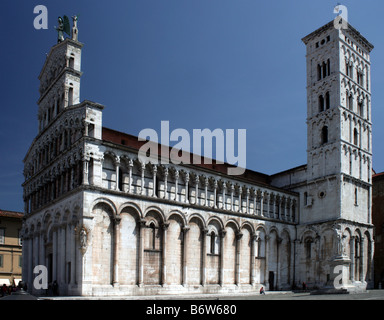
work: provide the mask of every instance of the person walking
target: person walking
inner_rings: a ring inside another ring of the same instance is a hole
[[[4,283],[1,289],[1,296],[4,297],[7,293],[7,285],[5,284]]]
[[[265,291],[263,287],[261,287],[260,290],[260,294],[264,294],[265,296]]]

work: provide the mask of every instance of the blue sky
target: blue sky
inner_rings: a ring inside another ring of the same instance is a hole
[[[306,77],[305,47],[301,38],[335,18],[333,8],[338,1],[318,0],[282,0],[270,1],[248,0],[172,0],[42,1],[6,0],[1,2],[0,19],[2,45],[0,81],[1,112],[0,121],[0,209],[22,211],[23,158],[38,130],[37,107],[39,82],[37,78],[44,63],[46,54],[56,42],[57,16],[79,14],[79,40],[84,43],[82,58],[81,100],[89,100],[104,104],[103,126],[135,135],[143,129],[152,128],[160,132],[161,120],[169,120],[171,130],[182,127],[192,133],[192,129],[247,129],[247,168],[268,174],[279,172],[306,163]],[[379,0],[347,0],[341,3],[348,7],[348,21],[376,46],[371,55],[372,71],[373,167],[378,172],[384,171],[384,151],[381,143],[384,134],[382,102],[384,98],[383,81],[384,63],[381,58],[384,54],[383,22],[384,2]],[[48,30],[35,30],[33,8],[38,5],[45,5],[48,10]]]

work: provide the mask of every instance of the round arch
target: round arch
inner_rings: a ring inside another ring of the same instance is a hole
[[[101,197],[102,198],[98,198],[93,201],[91,207],[90,205],[90,210],[89,214],[92,215],[95,208],[97,206],[101,204],[105,204],[112,209],[112,214],[114,215],[110,218],[112,218],[116,217],[117,210],[115,205],[112,201],[107,198]]]
[[[160,220],[159,222],[165,222],[166,220],[165,214],[164,213],[159,207],[155,206],[151,206],[147,208],[146,209],[144,213],[144,218],[146,218],[150,216],[152,212],[154,212],[159,216]]]
[[[226,228],[232,224],[235,226],[235,230],[238,232],[240,232],[240,228],[241,229],[239,224],[238,221],[237,221],[234,219],[230,219],[226,221],[224,229],[225,228]]]
[[[172,210],[169,214],[167,219],[167,223],[173,216],[176,216],[182,220],[184,228],[186,225],[187,227],[187,221],[185,215],[185,214],[178,210]]]
[[[118,212],[117,210],[119,216],[124,213],[126,213],[125,210],[129,210],[130,209],[134,210],[138,214],[139,218],[143,218],[143,214],[140,207],[135,203],[133,202],[127,202],[125,203],[124,203],[119,207]]]

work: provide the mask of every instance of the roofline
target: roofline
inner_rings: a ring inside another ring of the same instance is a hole
[[[239,175],[229,175],[226,173],[212,167],[208,167],[203,164],[194,164],[193,161],[189,164],[185,164],[181,163],[180,165],[184,167],[188,167],[197,170],[208,171],[220,176],[225,176],[229,179],[232,178],[232,179],[259,186],[261,188],[266,188],[284,193],[293,195],[298,196],[297,192],[290,190],[273,186],[270,182],[272,176],[267,174],[256,171],[246,168],[243,174]],[[130,137],[131,138],[138,139],[138,137],[131,134],[126,133],[113,129],[108,128],[103,126],[102,129],[107,130]],[[108,140],[102,139],[103,142],[109,143],[120,146],[124,148],[130,148],[133,152],[140,150],[135,148],[128,145],[125,145],[114,142]],[[212,161],[212,165],[218,166],[235,167],[235,166],[225,162],[223,163],[216,163],[217,159],[212,159],[204,158]],[[266,182],[259,181],[255,176],[253,180],[251,176],[246,176],[247,171],[249,175],[250,174],[260,175],[265,178]],[[174,148],[171,146],[166,146],[171,150]],[[158,143],[158,147],[161,148],[162,144]],[[187,153],[193,157],[194,153]],[[205,156],[197,155],[203,158]],[[143,144],[147,143],[143,140]]]
[[[331,27],[334,27],[334,19],[323,26],[312,32],[306,36],[302,38],[302,41],[307,45],[310,40],[319,34],[325,31]],[[351,24],[347,23],[349,27],[345,30],[349,30],[353,35],[355,37],[363,43],[367,48],[370,53],[373,50],[374,46],[363,36],[362,36],[360,32],[355,29]]]
[[[380,172],[382,173],[377,173],[372,176],[373,179],[378,178],[383,178],[384,176],[384,172]]]
[[[0,217],[12,218],[21,219],[24,217],[24,213],[22,212],[8,210],[4,210],[0,209]]]
[[[295,171],[302,170],[303,170],[307,168],[307,164],[305,164],[289,169],[283,171],[270,175],[270,177],[274,177],[279,175],[284,174]]]

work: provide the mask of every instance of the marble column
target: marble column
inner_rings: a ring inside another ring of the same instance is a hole
[[[167,241],[167,230],[169,226],[169,223],[163,223],[162,226],[162,271],[161,282],[162,286],[166,286],[167,284],[167,276],[166,278],[167,272],[167,245],[166,247]]]
[[[350,257],[351,261],[350,268],[350,278],[352,282],[355,281],[355,236],[351,236],[350,241]]]
[[[213,208],[217,208],[217,192],[218,184],[217,180],[214,180],[214,201]]]
[[[115,167],[116,181],[115,190],[120,191],[121,191],[119,187],[120,184],[119,177],[120,179],[119,175],[120,165],[120,161],[116,161],[116,169]]]
[[[196,176],[195,181],[195,205],[199,205],[199,176]]]
[[[113,270],[112,283],[114,287],[119,286],[119,260],[120,252],[119,254],[120,234],[120,224],[121,218],[120,216],[116,216],[113,220],[114,231],[113,234]]]
[[[202,286],[205,286],[206,284],[206,266],[207,248],[207,239],[208,229],[204,229],[203,231],[202,229],[203,237],[203,246],[202,265],[202,273],[201,277],[202,281]]]
[[[224,263],[225,255],[224,240],[226,233],[226,231],[225,230],[221,230],[219,234],[220,236],[220,278],[220,285],[223,286],[224,284]]]
[[[223,188],[222,192],[223,190],[222,198],[223,196],[222,203],[222,209],[225,210],[226,210],[226,184],[227,183],[223,182]]]
[[[179,172],[177,169],[175,172],[175,195],[174,199],[175,201],[179,201],[178,194],[178,186],[179,176]]]
[[[189,204],[189,178],[190,180],[189,174],[187,171],[185,174],[185,203]]]
[[[88,185],[89,184],[88,177],[88,173],[89,159],[90,158],[87,157],[83,158],[83,183],[84,185]],[[62,187],[61,190],[63,190]]]
[[[361,282],[365,280],[364,278],[365,272],[365,260],[364,243],[364,239],[365,238],[361,237],[360,242],[360,261],[359,265],[360,269],[359,271],[360,275],[360,280]]]
[[[240,232],[239,231],[236,235],[236,254],[235,273],[235,281],[236,285],[240,285],[240,273],[241,255],[241,241],[243,234]]]
[[[238,212],[242,213],[243,212],[242,203],[242,188],[240,185],[238,191],[239,195],[239,199]]]
[[[204,204],[205,206],[209,206],[208,201],[209,203],[208,194],[209,178],[207,177],[205,177],[205,199]]]
[[[188,227],[184,227],[183,230],[183,275],[182,284],[183,286],[187,286],[188,282],[188,257],[189,237],[189,232],[187,232],[191,229]]]
[[[133,165],[133,161],[130,159],[128,163],[129,173],[129,183],[127,192],[130,193],[132,192],[132,175]]]
[[[168,175],[168,168],[165,168],[164,171],[164,193],[163,197],[164,199],[168,199],[168,193],[167,189],[168,189],[167,183]]]
[[[145,167],[146,167],[145,163],[142,163],[141,166],[141,188],[140,193],[141,195],[145,195]]]
[[[250,269],[251,267],[250,273],[250,277],[251,285],[254,286],[255,284],[255,268],[256,250],[256,244],[257,236],[255,232],[254,231],[251,235],[251,264]]]
[[[156,186],[157,180],[156,182],[157,176],[157,167],[155,164],[153,167],[153,185],[152,196],[156,198],[157,197],[156,192]]]
[[[138,282],[139,287],[142,287],[144,284],[144,233],[145,235],[144,231],[146,226],[146,220],[142,219],[139,223],[140,228],[139,233],[140,233],[139,238],[139,277]]]

